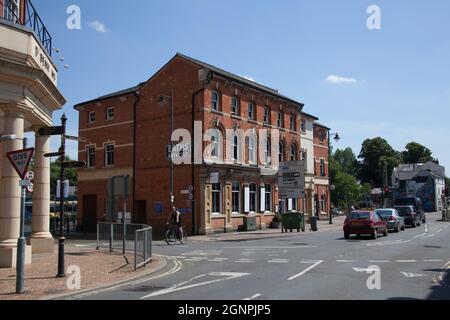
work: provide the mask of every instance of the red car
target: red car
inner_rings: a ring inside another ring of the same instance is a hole
[[[344,231],[344,235],[345,239],[349,239],[351,234],[361,235],[366,234],[371,235],[373,239],[377,238],[379,234],[388,235],[388,228],[387,223],[380,215],[373,211],[354,211],[349,213],[343,227]]]

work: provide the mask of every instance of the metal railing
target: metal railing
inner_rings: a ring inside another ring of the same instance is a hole
[[[3,18],[12,22],[26,27],[33,31],[39,41],[49,55],[50,57],[52,54],[52,38],[46,27],[30,0],[24,1],[24,8],[23,12],[19,7],[17,7],[16,3],[10,0],[5,0],[2,2],[0,2],[1,11],[3,15]]]
[[[147,265],[151,261],[152,257],[152,227],[148,227],[143,229],[137,230],[135,232],[135,270],[141,267]]]
[[[107,248],[111,252],[118,250],[122,251],[122,253],[131,252],[134,254],[134,265],[135,269],[144,266],[150,262],[152,258],[152,229],[150,226],[143,224],[125,224],[125,231],[123,224],[115,223],[97,223],[97,251],[101,248]]]

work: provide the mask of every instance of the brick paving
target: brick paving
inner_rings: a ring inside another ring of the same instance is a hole
[[[155,271],[161,264],[161,259],[157,256],[153,256],[152,262],[146,267],[134,271],[134,257],[130,254],[123,255],[118,253],[111,254],[89,248],[78,248],[66,247],[65,263],[66,271],[69,266],[79,266],[81,274],[81,290],[89,289],[111,284],[138,277]],[[0,269],[0,300],[27,300],[44,299],[56,295],[76,293],[76,291],[68,289],[66,284],[69,275],[65,278],[56,278],[57,270],[57,246],[53,254],[47,254],[33,255],[33,263],[25,268],[25,293],[21,295],[15,295],[16,269]]]
[[[281,229],[267,229],[255,231],[245,232],[236,232],[197,236],[189,237],[189,241],[207,242],[228,241],[256,240],[259,239],[286,237],[298,235],[306,235],[314,233],[314,232],[310,230],[310,225],[306,224],[305,232],[298,233],[297,230],[293,230],[293,232],[283,233]],[[331,226],[328,219],[323,219],[318,222],[318,232],[337,231],[341,231],[346,217],[344,216],[340,216],[333,218],[333,223]]]

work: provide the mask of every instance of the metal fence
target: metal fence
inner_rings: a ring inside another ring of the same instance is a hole
[[[129,252],[133,252],[134,256],[134,265],[135,269],[146,265],[152,259],[152,229],[150,226],[143,224],[125,224],[125,230],[123,224],[113,223],[97,223],[97,251],[101,248],[107,248],[111,252],[118,250],[122,251],[124,253]]]

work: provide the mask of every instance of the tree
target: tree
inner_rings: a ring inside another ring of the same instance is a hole
[[[58,158],[58,159],[51,163],[50,166],[50,184],[51,194],[54,195],[56,194],[57,181],[59,180],[60,176],[60,158]],[[77,186],[77,169],[73,168],[67,168],[69,169],[65,169],[65,173],[64,175],[65,179],[69,180],[70,187],[71,186]],[[64,161],[71,161],[71,159],[67,156],[66,156]]]
[[[341,171],[336,174],[334,182],[335,188],[331,193],[331,199],[332,203],[342,210],[346,210],[353,204],[361,199],[362,192],[361,191],[361,187],[355,177],[344,172]]]
[[[425,163],[433,160],[432,153],[432,151],[426,147],[416,142],[411,142],[407,144],[405,148],[406,150],[402,152],[403,161],[406,163],[410,164],[415,163]]]
[[[337,149],[335,153],[334,154],[334,158],[338,164],[339,164],[342,169],[342,171],[348,174],[356,176],[358,171],[358,165],[359,165],[356,157],[351,148],[347,148],[343,150]]]
[[[360,180],[364,183],[369,183],[374,187],[383,187],[383,167],[386,162],[387,168],[387,174],[388,182],[394,167],[398,166],[402,161],[401,154],[393,149],[386,140],[380,137],[372,139],[367,139],[363,142],[361,151],[358,157],[361,161],[359,176]]]

